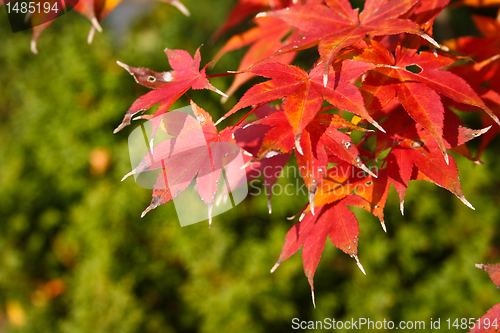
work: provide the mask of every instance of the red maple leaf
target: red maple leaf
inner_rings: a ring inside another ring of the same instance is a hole
[[[211,213],[215,197],[218,191],[218,185],[222,169],[239,154],[240,150],[232,136],[232,129],[226,129],[218,133],[210,115],[191,101],[192,108],[196,118],[182,112],[172,112],[163,116],[160,122],[165,129],[166,133],[175,137],[163,141],[155,146],[142,160],[137,167],[125,176],[122,180],[132,175],[147,171],[161,169],[153,189],[153,196],[151,205],[142,213],[142,217],[151,210],[172,200],[185,190],[196,177],[197,190],[202,200],[208,208],[208,218],[211,225]]]
[[[468,57],[473,59],[474,62],[465,63],[460,66],[453,66],[450,70],[466,79],[476,91],[483,90],[487,86],[489,90],[493,90],[500,93],[500,81],[499,77],[500,59],[500,20],[482,16],[473,16],[474,21],[478,30],[484,35],[484,37],[468,36],[462,37],[452,40],[446,42],[446,45],[455,51]]]
[[[353,10],[348,0],[326,0],[327,6],[320,4],[314,4],[297,5],[284,9],[262,13],[261,16],[272,16],[277,17],[303,31],[304,37],[283,48],[280,53],[311,47],[318,44],[319,52],[324,65],[323,70],[323,79],[325,86],[328,79],[329,65],[341,50],[362,40],[367,35],[375,36],[408,33],[419,35],[438,47],[437,43],[420,29],[416,23],[407,19],[398,18],[413,7],[419,0],[367,0],[362,13],[358,15],[358,9]]]
[[[219,38],[223,34],[230,29],[236,26],[249,17],[261,11],[269,8],[272,9],[278,9],[304,2],[313,4],[316,3],[320,3],[324,0],[304,0],[302,1],[298,0],[239,0],[237,4],[233,7],[226,20],[218,30],[212,35],[211,39],[212,41]]]
[[[324,249],[326,240],[328,236],[333,244],[346,253],[355,258],[361,270],[366,274],[357,256],[357,250],[359,230],[358,222],[354,214],[345,205],[343,201],[338,201],[318,208],[318,212],[316,215],[308,214],[291,228],[287,233],[282,251],[277,262],[271,270],[273,273],[278,266],[301,248],[303,248],[302,253],[304,271],[311,287],[312,299],[315,307],[314,285],[313,281],[314,275]]]
[[[322,83],[322,65],[315,66],[309,74],[299,67],[277,63],[271,63],[255,66],[247,71],[260,76],[271,78],[271,80],[256,85],[249,89],[235,106],[224,116],[216,124],[242,108],[252,105],[264,103],[279,99],[284,98],[283,109],[288,120],[293,129],[294,140],[300,153],[300,135],[308,124],[320,110],[324,99],[338,108],[352,112],[368,120],[379,129],[383,130],[365,110],[363,99],[357,87],[350,82],[374,66],[360,61],[344,61],[335,64],[329,75],[331,79],[326,87]]]
[[[388,135],[394,134],[390,140],[392,148],[386,158],[387,162],[387,175],[399,194],[401,203],[401,209],[403,213],[403,207],[405,192],[410,180],[415,179],[427,180],[447,189],[458,197],[464,204],[473,209],[472,205],[466,200],[460,185],[458,170],[454,160],[450,155],[448,164],[443,160],[440,153],[441,149],[428,131],[420,125],[415,123],[398,108],[391,115],[395,121],[393,126],[400,128],[394,133],[392,128],[388,127]],[[470,140],[482,134],[489,129],[475,130],[456,126],[450,125],[445,128],[445,138],[444,142],[446,149],[461,145]],[[452,124],[457,120],[452,112],[446,112],[445,123]],[[387,142],[388,138],[381,138],[381,142]],[[394,138],[398,144],[394,146]],[[387,147],[387,143],[380,145]]]
[[[262,17],[253,19],[257,26],[241,34],[233,36],[216,55],[214,59],[217,62],[225,53],[250,45],[252,45],[244,55],[237,70],[245,73],[237,75],[226,93],[230,96],[243,84],[256,75],[244,71],[258,62],[261,64],[272,62],[279,62],[283,64],[290,64],[295,57],[295,53],[286,53],[270,59],[270,57],[290,41],[297,38],[296,32],[287,37],[285,41],[281,41],[290,32],[291,28],[288,24],[276,18],[270,17]],[[224,103],[227,98],[222,98]]]
[[[485,86],[500,93],[500,81],[499,77],[500,59],[500,21],[494,19],[489,17],[479,16],[473,16],[474,21],[478,30],[484,35],[484,37],[466,36],[445,42],[453,50],[468,57],[475,61],[450,68],[450,70],[464,78],[477,90],[478,87]]]
[[[434,19],[440,14],[445,7],[449,4],[450,0],[430,0],[426,1],[420,1],[409,11],[407,16],[413,21],[422,26],[426,26],[430,29],[432,29],[432,24],[434,23]]]
[[[452,72],[464,78],[480,95],[490,109],[498,116],[500,116],[500,75],[499,71],[500,65],[500,20],[482,16],[473,16],[474,21],[478,29],[485,37],[466,36],[445,42],[452,49],[473,59],[474,61],[450,68]],[[491,140],[497,135],[500,129],[499,126],[486,117],[482,117],[483,125],[485,127],[493,125],[493,129],[486,134],[481,140],[481,145],[475,157],[477,160]],[[455,108],[464,109],[461,105]]]
[[[234,7],[229,14],[227,19],[217,31],[212,35],[211,39],[213,40],[217,39],[224,33],[228,30],[237,25],[247,18],[266,8],[282,8],[293,4],[292,0],[240,0]]]
[[[224,96],[226,95],[210,84],[206,77],[205,68],[200,71],[199,68],[201,60],[199,49],[198,48],[193,59],[187,51],[181,50],[175,50],[165,49],[170,64],[173,70],[159,73],[146,68],[137,68],[129,66],[120,62],[117,63],[124,68],[135,78],[136,82],[153,90],[140,97],[135,101],[127,112],[122,122],[113,132],[116,133],[128,125],[135,114],[141,111],[148,109],[161,102],[153,117],[142,117],[147,119],[151,118],[155,118],[165,113],[168,109],[176,100],[190,89],[208,89],[216,92]]]
[[[355,216],[346,206],[348,205],[361,207],[369,211],[379,218],[384,229],[383,211],[389,190],[389,184],[385,169],[381,170],[377,178],[373,175],[366,173],[347,162],[334,158],[329,161],[337,161],[336,165],[328,169],[321,180],[315,197],[316,213],[311,210],[312,204],[304,210],[298,222],[287,233],[282,251],[278,261],[271,272],[303,246],[302,252],[304,271],[310,284],[314,304],[314,293],[313,278],[324,248],[325,242],[328,235],[335,246],[355,258],[360,269],[365,273],[363,268],[357,256],[357,248],[359,231],[358,222]]]

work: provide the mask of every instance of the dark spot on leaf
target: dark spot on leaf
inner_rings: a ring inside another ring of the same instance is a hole
[[[406,70],[415,74],[420,74],[423,70],[420,66],[413,64],[411,65],[405,66],[405,68]]]
[[[419,140],[415,140],[411,145],[411,147],[415,149],[417,148],[421,148],[425,145],[424,144],[423,142]]]

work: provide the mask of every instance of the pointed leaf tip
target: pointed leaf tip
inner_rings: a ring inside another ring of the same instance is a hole
[[[180,11],[186,16],[190,16],[190,12],[189,11],[180,1],[176,0],[167,1],[175,7]]]
[[[373,120],[369,122],[371,123],[371,124],[379,130],[383,132],[384,133],[386,133],[386,131],[382,128],[380,124],[374,120]]]
[[[119,125],[113,132],[113,134],[116,134],[117,133],[124,128],[127,124],[122,123],[122,124]]]
[[[420,36],[426,40],[437,48],[442,48],[440,44],[436,42],[433,38],[425,33],[422,32]]]
[[[102,32],[102,28],[99,23],[99,22],[96,17],[92,17],[91,20],[90,20],[93,27],[100,32]]]
[[[450,48],[445,45],[440,45],[441,49],[446,52],[449,52],[450,50]]]
[[[209,224],[209,228],[211,227],[212,221],[212,209],[213,205],[211,204],[209,204],[208,207],[208,214]]]
[[[400,210],[402,215],[404,216],[404,199],[400,201]]]
[[[315,196],[315,191],[310,191],[309,194],[310,209],[313,216],[315,215],[315,208],[314,204]]]
[[[360,270],[361,270],[364,275],[366,275],[366,273],[362,265],[359,260],[358,256],[356,255],[354,255],[354,257]]]
[[[300,136],[295,139],[295,146],[297,151],[302,155],[304,155],[302,148],[300,144]]]
[[[277,268],[280,264],[278,261],[272,268],[270,272],[273,273]]]
[[[221,97],[226,99],[224,100],[227,100],[229,96],[227,95],[223,92],[216,88],[215,89],[214,91],[220,95],[224,97]]]
[[[500,125],[500,121],[497,116],[492,113],[490,114],[489,114],[492,119],[499,125]]]
[[[315,299],[315,295],[314,290],[315,289],[311,288],[312,303],[313,303],[314,308],[316,308]]]
[[[475,210],[475,209],[468,201],[465,197],[466,196],[461,195],[460,197],[459,195],[459,199],[467,206],[473,210]]]
[[[446,151],[444,155],[446,163],[448,166],[449,164],[449,157]]]
[[[379,221],[381,222],[381,225],[385,233],[387,233],[386,224],[385,226],[385,221],[381,220],[383,221]]]
[[[253,163],[253,159],[250,160],[244,164],[244,165],[240,167],[240,170],[242,170],[246,169],[249,165]]]
[[[370,175],[375,178],[378,178],[378,176],[371,171],[365,164],[361,164],[360,168],[364,171]]]
[[[268,209],[270,215],[272,212],[271,198],[269,196],[268,199]]]
[[[154,204],[152,204],[148,206],[141,214],[141,218],[142,218],[150,211],[155,208],[157,207],[152,205]]]
[[[484,134],[490,130],[492,126],[493,125],[491,125],[487,127],[477,131],[474,135],[476,137],[478,137]]]
[[[132,171],[126,174],[121,180],[122,181],[123,181],[133,174],[134,174],[134,170],[132,170]]]
[[[226,119],[224,116],[222,117],[218,120],[215,122],[214,126],[216,126],[225,119]]]
[[[36,45],[36,40],[31,40],[30,46],[31,48],[32,53],[37,54],[38,54],[37,48]]]
[[[119,61],[117,61],[117,64],[128,71],[130,67],[127,65]]]
[[[90,45],[92,42],[95,34],[96,28],[93,26],[92,26],[89,32],[87,39],[87,43]]]

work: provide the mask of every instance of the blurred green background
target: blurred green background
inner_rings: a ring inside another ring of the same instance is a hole
[[[500,300],[500,293],[485,272],[474,267],[474,263],[495,263],[500,261],[499,143],[496,139],[482,158],[486,165],[478,166],[463,158],[457,158],[464,193],[477,210],[469,210],[454,195],[430,183],[412,181],[405,206],[406,216],[401,216],[396,193],[392,188],[386,209],[387,235],[376,218],[361,210],[353,209],[360,220],[359,256],[368,276],[361,274],[354,260],[328,242],[315,276],[316,306],[314,310],[300,252],[283,263],[272,275],[269,271],[279,256],[286,232],[294,223],[285,218],[294,214],[307,200],[303,197],[274,196],[272,215],[268,215],[265,195],[250,197],[233,210],[215,218],[211,230],[205,222],[181,228],[171,202],[139,218],[151,199],[151,190],[139,188],[132,180],[119,181],[131,169],[126,138],[138,122],[116,134],[111,133],[135,99],[149,90],[135,83],[132,77],[115,63],[119,61],[160,71],[169,70],[164,48],[186,48],[192,54],[202,44],[202,65],[211,60],[228,36],[212,45],[207,40],[222,23],[235,1],[182,1],[192,12],[187,18],[170,5],[152,2],[136,20],[130,22],[117,11],[114,20],[130,25],[130,30],[115,33],[108,18],[103,22],[104,32],[96,35],[91,46],[86,43],[90,22],[73,11],[57,20],[40,36],[37,57],[29,51],[30,31],[12,34],[5,13],[0,18],[0,332],[93,332],[291,332],[292,319],[309,320],[365,318],[398,321],[438,319],[478,318]],[[237,101],[234,97],[222,106],[218,94],[197,90],[189,95],[217,119]],[[461,8],[451,12],[449,25],[461,33],[473,30],[468,9]],[[236,69],[243,51],[224,56],[211,73]],[[232,78],[215,78],[210,82],[223,91],[229,87]],[[479,128],[478,114],[467,114],[468,126]],[[188,105],[183,97],[175,106]],[[282,183],[297,181],[283,177]]]

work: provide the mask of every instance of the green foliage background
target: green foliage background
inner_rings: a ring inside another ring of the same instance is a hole
[[[477,211],[470,210],[446,190],[425,182],[413,182],[408,191],[405,216],[401,216],[397,197],[392,189],[386,210],[387,235],[383,232],[376,218],[361,210],[354,210],[360,221],[359,257],[368,273],[365,277],[356,266],[355,261],[328,243],[320,263],[315,280],[317,310],[312,307],[309,286],[302,270],[301,255],[297,254],[282,264],[272,275],[268,272],[279,256],[286,232],[293,223],[285,218],[294,214],[307,200],[303,197],[274,196],[272,215],[268,215],[265,195],[249,197],[235,209],[215,218],[211,230],[206,222],[180,228],[172,203],[159,207],[141,220],[140,214],[150,201],[151,191],[137,187],[131,179],[119,181],[130,170],[127,137],[137,122],[114,136],[112,132],[133,100],[148,91],[116,64],[116,60],[161,71],[169,69],[163,48],[182,48],[192,53],[202,44],[202,64],[208,62],[222,46],[223,40],[211,45],[207,40],[223,21],[233,1],[185,1],[192,14],[187,18],[170,5],[153,3],[125,36],[114,35],[111,27],[104,22],[104,33],[96,35],[92,45],[85,43],[90,22],[73,12],[57,20],[40,36],[38,57],[29,51],[30,31],[12,34],[5,13],[0,18],[0,332],[103,332],[291,332],[292,317],[307,320],[366,318],[373,320],[422,320],[456,318],[478,318],[500,300],[500,293],[484,272],[474,268],[475,263],[500,262],[500,234],[498,226],[500,210],[498,139],[483,157],[486,166],[476,166],[463,158],[457,158],[464,192]],[[235,97],[221,106],[218,94],[198,90],[189,95],[217,119],[235,103]],[[95,148],[105,149],[112,164],[105,174],[97,175],[90,172],[90,155]],[[212,73],[236,69],[243,52],[234,52],[223,57]],[[62,295],[52,298],[43,293],[45,283],[61,278],[66,288]],[[461,15],[470,21],[470,13],[460,8],[452,18],[463,30]],[[224,92],[229,86],[231,78],[216,78],[211,82]],[[470,127],[479,127],[478,114],[465,114]],[[281,184],[297,180],[282,178]],[[176,106],[188,105],[183,98]]]

